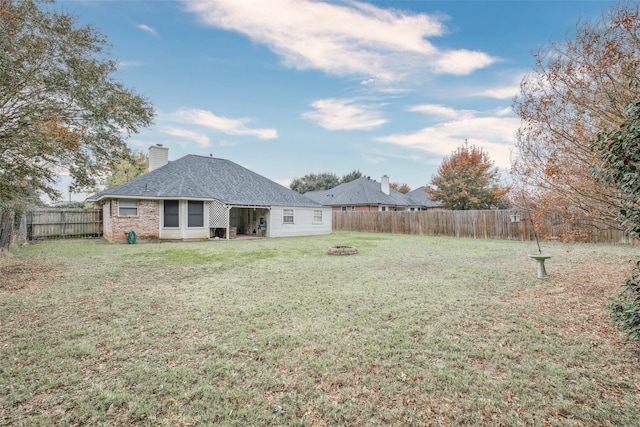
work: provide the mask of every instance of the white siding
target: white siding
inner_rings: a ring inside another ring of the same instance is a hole
[[[279,237],[332,234],[332,212],[330,207],[305,208],[295,207],[272,207],[268,218],[267,237]],[[293,209],[294,213],[294,224],[283,224],[283,212],[284,208]],[[314,222],[314,210],[322,210],[322,222]]]

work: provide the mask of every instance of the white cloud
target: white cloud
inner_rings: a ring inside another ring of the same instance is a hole
[[[138,23],[137,28],[149,33],[152,35],[156,37],[159,36],[159,35],[156,30],[144,24],[139,24]]]
[[[520,94],[520,90],[521,82],[525,79],[528,74],[528,71],[524,72],[520,70],[510,70],[506,71],[501,71],[498,76],[502,81],[497,85],[477,90],[471,90],[470,93],[472,96],[483,97],[506,100],[511,100]]]
[[[386,155],[382,155],[375,153],[370,152],[370,150],[368,150],[361,153],[361,157],[367,162],[373,164],[379,164],[384,162],[388,160],[389,157]]]
[[[473,112],[466,110],[456,110],[452,108],[437,104],[423,104],[414,106],[408,108],[408,111],[413,112],[417,112],[443,118],[458,118],[462,117],[473,116]]]
[[[361,104],[356,104],[354,100],[329,98],[315,101],[310,105],[316,110],[304,113],[303,112],[302,117],[313,121],[323,128],[330,130],[346,130],[371,129],[382,125],[388,121],[381,117],[379,112],[373,110],[372,107]]]
[[[503,99],[511,99],[518,95],[520,90],[520,87],[516,85],[512,86],[491,88],[482,91],[477,95],[484,96],[492,98]]]
[[[416,132],[403,134],[395,134],[378,138],[376,140],[405,147],[427,151],[436,154],[447,156],[467,140],[470,145],[474,145],[485,150],[498,168],[506,168],[510,166],[511,151],[514,147],[515,134],[521,122],[518,118],[500,117],[480,117],[467,114],[420,130]]]
[[[500,116],[505,116],[514,114],[514,111],[512,107],[510,106],[508,107],[500,108],[495,111],[495,115]]]
[[[161,129],[164,133],[181,138],[193,141],[202,147],[207,147],[211,145],[210,142],[209,137],[203,134],[199,133],[193,131],[180,128],[170,127]]]
[[[274,139],[278,137],[276,129],[266,128],[250,128],[245,124],[251,120],[245,118],[239,119],[235,119],[219,116],[209,111],[198,109],[181,109],[169,115],[168,119],[174,121],[206,127],[231,135],[237,135],[252,136],[261,139]]]
[[[411,75],[415,76],[442,73],[461,75],[492,64],[497,60],[483,52],[464,49],[452,50],[440,50],[426,38],[445,35],[446,30],[442,17],[390,9],[384,9],[354,0],[338,4],[311,0],[280,0],[258,1],[219,0],[214,2],[207,0],[183,0],[186,9],[198,15],[204,24],[244,34],[253,41],[267,46],[280,57],[286,66],[298,69],[317,69],[333,75],[353,75],[365,78],[364,82],[391,82],[406,79]]]
[[[490,65],[496,61],[496,59],[482,52],[475,51],[471,51],[464,49],[459,50],[443,52],[436,61],[436,68],[440,73],[459,75],[467,75],[478,69],[483,68]]]

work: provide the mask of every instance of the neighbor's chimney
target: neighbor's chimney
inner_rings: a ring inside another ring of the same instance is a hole
[[[390,193],[389,181],[389,177],[386,175],[384,175],[381,180],[381,190],[384,194],[389,195]]]
[[[149,147],[149,172],[150,172],[167,164],[168,162],[168,148],[162,146],[162,144],[157,144]]]

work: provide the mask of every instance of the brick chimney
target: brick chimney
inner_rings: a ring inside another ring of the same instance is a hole
[[[149,172],[159,168],[167,164],[168,162],[168,148],[162,146],[162,144],[157,144],[149,147]]]
[[[381,190],[384,194],[389,195],[390,193],[389,178],[387,175],[383,175],[381,181]]]

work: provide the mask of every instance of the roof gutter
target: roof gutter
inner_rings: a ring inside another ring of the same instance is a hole
[[[142,196],[120,195],[103,195],[97,198],[92,198],[90,197],[84,200],[90,202],[97,202],[104,199],[122,199],[145,200],[183,200],[206,201],[216,201],[217,199],[206,198],[188,197],[172,196],[168,197],[148,196]]]

